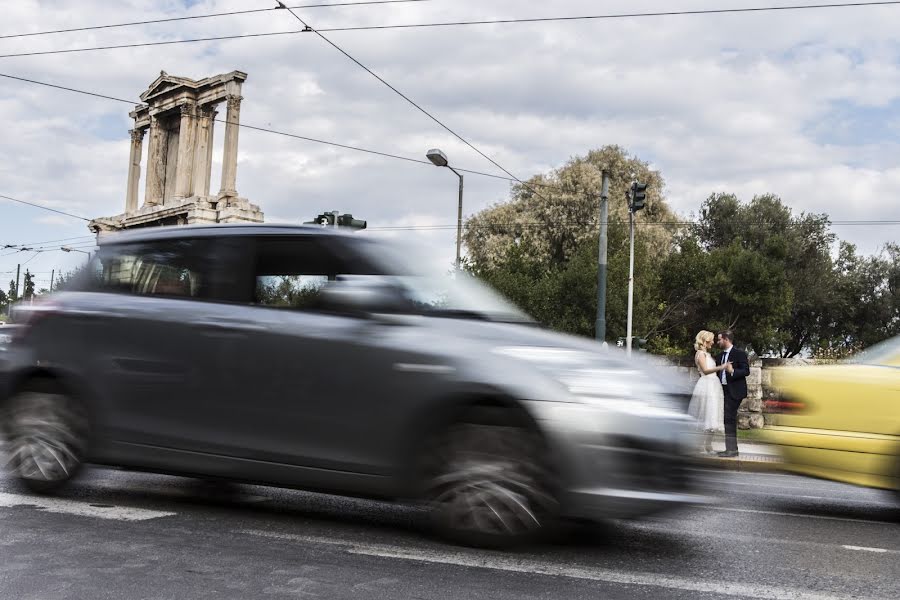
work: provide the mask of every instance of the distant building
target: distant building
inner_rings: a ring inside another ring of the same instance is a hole
[[[142,101],[130,114],[135,124],[131,132],[131,146],[125,206],[125,212],[116,216],[93,219],[88,227],[98,233],[152,226],[209,223],[263,222],[264,216],[259,207],[240,197],[236,189],[236,180],[241,89],[248,74],[238,71],[197,80],[169,75],[163,71],[140,97]],[[227,105],[221,185],[218,194],[210,195],[213,132],[217,113],[216,106],[223,102]],[[144,202],[139,208],[138,200],[144,135],[149,131]]]

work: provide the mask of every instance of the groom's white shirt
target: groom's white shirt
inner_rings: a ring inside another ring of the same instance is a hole
[[[733,346],[726,350],[722,360],[723,365],[727,364],[728,359],[730,352]],[[721,381],[723,385],[727,385],[727,373],[724,369],[721,373]]]

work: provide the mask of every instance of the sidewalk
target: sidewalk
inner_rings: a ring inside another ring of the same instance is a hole
[[[782,461],[776,449],[772,446],[756,442],[738,440],[739,456],[734,458],[723,458],[715,456],[698,456],[697,460],[702,466],[721,469],[751,472],[769,472],[779,470]],[[724,442],[715,442],[712,447],[716,452],[724,450]]]

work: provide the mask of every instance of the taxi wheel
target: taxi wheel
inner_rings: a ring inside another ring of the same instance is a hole
[[[70,396],[55,383],[40,381],[29,384],[14,395],[7,404],[4,416],[7,441],[8,464],[17,480],[29,490],[40,493],[53,491],[71,479],[81,467],[86,453],[89,427],[87,415],[82,404]]]
[[[893,491],[894,497],[895,506],[898,518],[900,520],[900,455],[898,455],[895,460],[895,467],[894,472],[895,486]]]
[[[551,478],[540,436],[521,427],[470,423],[459,423],[449,428],[436,439],[427,455],[428,474],[425,493],[435,528],[442,536],[459,543],[479,547],[498,548],[509,547],[536,540],[555,529],[558,504],[550,484]]]

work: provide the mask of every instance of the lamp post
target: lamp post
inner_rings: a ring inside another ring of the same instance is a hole
[[[459,177],[457,234],[456,247],[456,258],[455,263],[457,272],[460,268],[461,252],[462,213],[463,201],[463,186],[464,180],[463,175],[451,167],[445,153],[438,149],[431,149],[426,153],[426,157],[436,166],[441,167],[446,167]]]

